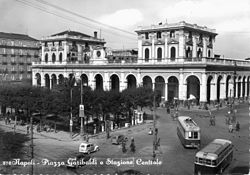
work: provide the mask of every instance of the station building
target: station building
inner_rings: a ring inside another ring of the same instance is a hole
[[[135,31],[138,36],[138,55],[117,61],[110,61],[110,55],[105,45],[105,41],[97,37],[96,31],[93,36],[71,31],[67,31],[50,36],[42,39],[42,54],[41,61],[33,63],[32,67],[33,81],[33,86],[45,86],[52,89],[55,84],[61,84],[66,77],[73,76],[93,89],[114,90],[121,91],[127,88],[133,88],[141,86],[149,87],[161,93],[162,101],[171,101],[176,98],[181,102],[191,99],[195,99],[200,104],[213,104],[227,100],[230,98],[245,98],[249,97],[250,85],[250,61],[227,58],[221,58],[214,55],[214,48],[215,38],[217,34],[215,30],[182,21],[178,23],[170,23],[140,27]]]

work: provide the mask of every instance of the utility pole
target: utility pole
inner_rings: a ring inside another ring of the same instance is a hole
[[[156,108],[155,99],[155,95],[154,93],[153,106],[153,129],[154,133],[153,144],[153,156],[155,154],[155,150],[157,150],[157,139],[158,129],[156,127]]]
[[[72,87],[70,87],[70,135],[72,138],[73,134],[72,136],[73,127],[72,129],[73,125],[72,112]]]
[[[82,116],[80,116],[81,120],[80,134],[83,138],[84,132],[83,120],[84,116],[84,109],[81,113],[81,108],[80,111]],[[82,88],[83,84],[82,79],[81,77],[81,106],[83,106],[83,86]]]
[[[31,146],[30,144],[31,150],[31,174],[33,175],[33,167],[34,169],[33,165],[34,151],[33,136],[33,117],[30,113],[30,109],[29,112],[30,118],[30,122],[31,136]]]

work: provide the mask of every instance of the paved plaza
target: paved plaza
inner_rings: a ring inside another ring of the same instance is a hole
[[[92,158],[98,163],[89,165],[76,169],[71,170],[62,165],[57,167],[54,162],[66,162],[69,158],[73,157],[77,154],[79,145],[81,142],[79,135],[72,140],[67,132],[49,133],[43,132],[39,134],[35,130],[34,139],[34,153],[35,161],[41,163],[34,165],[34,173],[38,172],[62,174],[87,173],[91,174],[96,173],[112,174],[132,170],[143,173],[158,174],[182,174],[189,175],[193,174],[194,166],[194,159],[197,149],[185,149],[178,138],[176,132],[176,121],[167,113],[165,108],[158,108],[156,112],[157,118],[156,126],[159,131],[158,138],[160,138],[160,146],[156,156],[157,164],[152,164],[152,148],[153,136],[148,134],[148,129],[153,127],[153,122],[148,122],[145,124],[112,132],[111,135],[118,134],[125,134],[129,139],[127,144],[128,152],[122,153],[121,146],[112,145],[110,140],[106,140],[104,133],[97,136],[90,138],[90,141],[99,145],[101,151],[91,154]],[[236,120],[240,122],[241,126],[240,132],[228,133],[228,126],[225,122],[225,115],[228,111],[228,108],[223,108],[219,110],[212,110],[212,115],[216,115],[216,126],[210,126],[208,111],[204,111],[193,109],[188,110],[184,109],[179,109],[179,115],[187,115],[193,118],[197,124],[201,127],[201,149],[215,138],[230,139],[234,145],[234,159],[228,168],[226,168],[225,173],[248,173],[249,157],[249,117],[248,104],[241,104],[236,107],[237,111]],[[10,173],[15,173],[19,172],[26,173],[30,173],[30,166],[20,169],[21,165],[12,169]],[[135,140],[136,152],[132,154],[129,150],[130,139],[132,136]],[[1,129],[12,132],[11,126],[6,126],[1,120]],[[29,142],[26,142],[24,148],[27,152],[24,159],[29,161],[28,150]],[[17,126],[17,132],[25,133],[25,127]],[[41,162],[45,160],[49,161],[45,166]],[[132,160],[134,164],[128,164]],[[152,114],[151,110],[146,113]],[[7,167],[1,166],[2,170]]]

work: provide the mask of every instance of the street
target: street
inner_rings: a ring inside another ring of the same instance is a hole
[[[123,154],[121,145],[112,145],[110,139],[106,141],[106,135],[104,134],[98,136],[90,139],[89,141],[95,143],[100,147],[100,151],[91,154],[92,159],[92,163],[76,169],[67,169],[64,164],[69,158],[73,158],[78,152],[78,147],[81,142],[79,139],[70,140],[69,136],[64,133],[55,133],[66,139],[54,139],[35,134],[34,145],[34,155],[36,164],[34,166],[34,173],[73,174],[85,173],[90,174],[98,173],[111,174],[124,172],[127,170],[140,172],[143,174],[182,174],[189,175],[193,174],[194,168],[194,159],[197,149],[187,149],[182,146],[176,134],[176,122],[166,112],[166,108],[158,108],[156,114],[158,119],[156,125],[158,129],[158,138],[160,138],[160,146],[158,150],[154,162],[152,155],[153,135],[148,135],[149,127],[153,128],[153,122],[133,127],[111,132],[111,136],[120,133],[128,137],[128,141],[125,147],[129,150]],[[229,133],[228,126],[225,122],[225,115],[228,111],[227,107],[218,111],[212,111],[212,115],[216,115],[216,126],[210,126],[209,117],[202,117],[208,114],[208,111],[184,110],[179,111],[180,115],[187,115],[193,118],[196,123],[201,127],[201,149],[214,139],[219,138],[228,139],[232,141],[234,145],[234,158],[230,166],[226,168],[225,173],[248,173],[249,157],[249,136],[248,138],[249,130],[248,104],[240,104],[237,108],[237,119],[240,123],[241,127],[240,131]],[[30,173],[30,166],[23,167],[17,165],[10,173],[25,173]],[[132,136],[134,138],[136,149],[135,153],[130,152],[130,146]],[[29,142],[26,142],[24,149],[27,149]],[[25,160],[29,160],[27,153]]]

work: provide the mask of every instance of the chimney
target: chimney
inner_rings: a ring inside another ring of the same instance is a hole
[[[97,38],[97,31],[94,31],[94,38]]]

